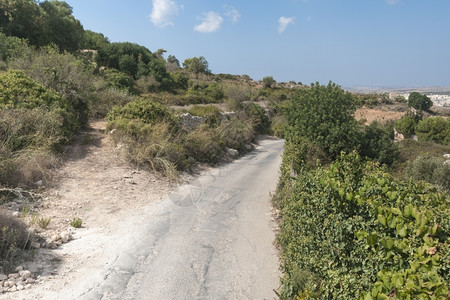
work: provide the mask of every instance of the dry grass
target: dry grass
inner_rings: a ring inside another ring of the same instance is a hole
[[[364,119],[365,120],[365,124],[368,125],[374,121],[376,121],[384,124],[388,122],[389,121],[395,121],[401,119],[401,117],[405,115],[405,112],[385,110],[381,109],[361,108],[360,108],[355,111],[355,118],[359,121]]]
[[[26,248],[31,237],[24,222],[10,215],[4,211],[0,210],[0,264],[3,269],[6,269],[13,264],[14,259],[17,253],[21,250]]]

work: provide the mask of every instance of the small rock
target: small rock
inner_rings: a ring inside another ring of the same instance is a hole
[[[248,151],[252,150],[252,145],[250,144],[246,144],[245,147],[246,150]]]
[[[231,148],[228,148],[227,151],[228,154],[233,157],[237,156],[239,153],[239,151]]]
[[[19,273],[12,273],[8,275],[8,278],[11,279],[16,279],[20,277]]]
[[[67,243],[71,238],[71,237],[70,233],[66,232],[62,232],[60,236],[61,236],[61,240],[63,243]]]
[[[7,291],[12,292],[16,292],[17,291],[17,287],[15,285],[13,286]]]
[[[20,213],[18,211],[14,211],[12,214],[13,217],[20,217]]]
[[[30,278],[32,274],[31,273],[29,270],[25,270],[20,272],[19,273],[21,277],[22,277],[24,281]]]
[[[41,246],[41,244],[37,242],[31,242],[30,245],[33,249],[34,248],[39,249]]]
[[[23,266],[18,266],[17,268],[16,266],[15,272],[21,273],[19,272],[24,270]]]
[[[0,294],[3,293],[4,290],[2,286],[0,286]]]
[[[27,278],[25,282],[25,284],[32,284],[36,282],[36,280],[30,277],[31,278]]]
[[[19,291],[24,289],[24,286],[23,285],[19,285],[16,287],[18,291]]]
[[[46,243],[46,247],[52,249],[52,248],[56,248],[56,243],[52,240],[48,240]]]
[[[51,240],[55,242],[56,242],[61,239],[60,235],[58,234],[54,234],[56,235],[52,235]]]
[[[0,281],[1,281],[5,280],[9,277],[4,274],[0,274]]]

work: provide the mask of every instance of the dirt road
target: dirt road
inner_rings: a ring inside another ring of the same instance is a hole
[[[269,193],[276,189],[283,142],[275,139],[262,140],[257,148],[250,154],[232,163],[206,172],[188,184],[182,185],[172,193],[163,195],[168,187],[142,171],[136,173],[122,164],[110,154],[111,150],[101,137],[98,146],[71,163],[65,173],[73,169],[85,170],[90,179],[76,183],[73,175],[62,179],[60,185],[71,197],[89,200],[79,206],[87,225],[75,234],[76,239],[47,254],[55,259],[53,274],[41,284],[30,289],[9,295],[17,299],[270,299],[277,297],[273,291],[279,287],[279,277],[277,252],[273,244],[275,238]],[[61,197],[59,204],[75,200]],[[158,192],[154,192],[158,185],[165,186]],[[96,195],[101,198],[96,206]],[[0,298],[5,300],[8,295],[4,294]],[[87,164],[81,167],[76,164]],[[117,171],[111,173],[111,168]]]

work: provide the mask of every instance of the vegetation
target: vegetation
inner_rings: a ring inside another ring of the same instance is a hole
[[[429,156],[418,156],[417,158],[411,161],[408,161],[407,165],[404,171],[404,177],[412,179],[416,181],[420,181],[420,180],[435,184],[436,186],[445,191],[450,192],[450,164],[445,162],[445,160],[441,158]]]
[[[75,228],[81,228],[82,224],[82,220],[79,218],[74,218],[70,221],[70,225]]]
[[[282,247],[284,275],[281,293],[282,298],[313,299],[386,299],[390,298],[413,299],[444,299],[449,289],[449,282],[448,262],[450,247],[449,199],[423,183],[403,183],[394,179],[386,170],[371,162],[364,163],[357,153],[346,156],[342,156],[330,166],[309,171],[301,171],[293,184],[292,193],[278,202],[281,209],[283,218],[279,242]]]
[[[282,299],[385,299],[392,298],[411,299],[416,298],[431,299],[446,298],[449,287],[448,266],[450,225],[448,215],[450,209],[448,195],[438,193],[435,188],[417,180],[425,179],[435,184],[444,191],[448,179],[447,168],[443,163],[416,161],[412,163],[407,162],[410,158],[402,157],[408,148],[400,147],[401,153],[393,142],[393,124],[382,126],[376,122],[364,127],[353,119],[355,101],[352,95],[343,91],[340,87],[331,83],[326,86],[313,84],[309,90],[299,90],[285,107],[286,113],[285,147],[277,196],[273,199],[281,212],[280,234],[278,238],[282,253],[284,275],[280,295]],[[414,181],[404,182],[389,174],[386,167],[396,165],[399,157],[408,165],[404,175]],[[430,180],[441,176],[443,181]],[[404,118],[399,124],[409,119]]]
[[[401,118],[401,119],[396,121],[394,125],[396,129],[399,133],[404,135],[404,137],[409,138],[415,133],[415,129],[416,123],[414,119],[410,116],[408,114]]]
[[[26,224],[19,219],[10,215],[6,212],[0,209],[0,265],[5,268],[6,267],[10,267],[16,256],[19,251],[28,247],[30,237],[27,229]]]
[[[408,105],[416,109],[421,110],[429,110],[432,106],[433,104],[429,97],[425,95],[423,95],[417,92],[411,92],[408,98]]]
[[[276,204],[281,210],[281,230],[279,238],[283,260],[282,298],[313,299],[329,299],[446,298],[449,286],[449,164],[444,164],[441,154],[450,153],[450,119],[422,116],[433,106],[429,98],[418,93],[410,93],[408,105],[418,110],[393,123],[364,125],[354,119],[355,106],[405,103],[402,97],[393,100],[386,94],[351,94],[332,82],[327,85],[314,84],[278,83],[269,75],[257,84],[248,75],[213,74],[204,56],[188,58],[181,63],[173,54],[164,59],[164,48],[153,52],[143,46],[128,42],[114,43],[102,34],[87,30],[73,17],[71,7],[64,1],[0,0],[0,187],[34,188],[37,181],[51,181],[50,170],[56,166],[65,147],[79,130],[88,126],[90,119],[106,118],[108,130],[121,152],[130,162],[177,180],[178,172],[193,170],[198,163],[214,165],[230,160],[229,147],[242,154],[249,150],[259,134],[271,133],[286,139]],[[25,224],[0,211],[0,261],[2,265],[10,263],[20,249],[27,249],[29,239]],[[180,115],[186,112],[202,118],[200,124],[190,127],[182,122]],[[416,135],[420,141],[406,140],[393,144],[394,129],[408,137]],[[35,221],[45,228],[51,219],[36,217]],[[70,223],[74,228],[82,225],[81,219],[75,217]]]
[[[450,118],[436,117],[429,117],[419,122],[416,128],[416,133],[420,141],[430,141],[441,144],[446,145],[450,144]]]

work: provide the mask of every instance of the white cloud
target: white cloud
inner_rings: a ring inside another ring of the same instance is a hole
[[[174,1],[168,0],[153,0],[153,6],[152,11],[150,15],[150,19],[153,24],[158,27],[163,28],[168,26],[172,26],[174,25],[172,21],[174,17],[176,17],[180,8]]]
[[[387,3],[391,5],[396,4],[400,2],[400,0],[386,0]]]
[[[283,33],[286,29],[288,25],[293,24],[294,22],[295,17],[280,17],[278,21],[279,21],[279,27],[278,29],[279,33]]]
[[[223,22],[223,18],[217,13],[212,11],[205,13],[202,18],[200,18],[203,22],[199,24],[195,26],[194,25],[194,30],[200,32],[205,33],[209,33],[217,31],[220,27]]]
[[[231,18],[232,23],[237,23],[239,20],[241,16],[238,10],[235,8],[234,7],[225,5],[224,8],[226,11],[224,15],[230,18]]]

